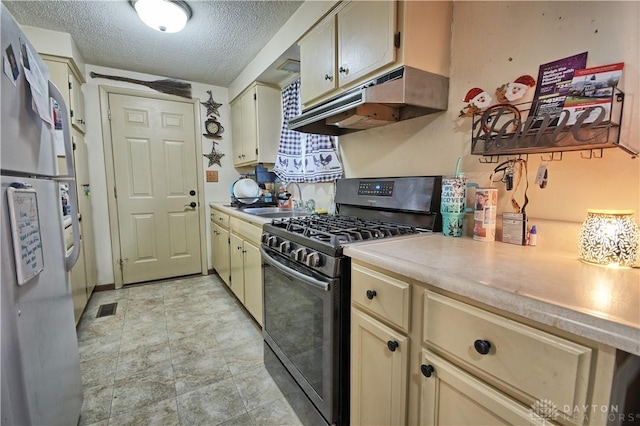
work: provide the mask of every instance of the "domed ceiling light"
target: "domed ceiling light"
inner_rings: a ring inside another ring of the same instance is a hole
[[[150,27],[160,32],[173,33],[181,31],[185,26],[192,14],[190,8],[186,2],[179,0],[132,0],[131,3],[141,20]]]

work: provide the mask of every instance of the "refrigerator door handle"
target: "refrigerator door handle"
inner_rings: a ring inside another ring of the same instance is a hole
[[[79,257],[81,249],[79,219],[79,213],[77,197],[77,185],[75,179],[75,168],[73,154],[73,146],[70,133],[70,128],[71,124],[68,120],[67,113],[61,114],[66,163],[67,167],[67,176],[60,176],[60,180],[64,180],[68,182],[70,196],[68,201],[70,206],[70,211],[72,223],[73,245],[71,252],[65,256],[66,270],[70,271],[77,261]],[[49,80],[49,94],[59,105],[64,112],[68,110],[60,90]]]

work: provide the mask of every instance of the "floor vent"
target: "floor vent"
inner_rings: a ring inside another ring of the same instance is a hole
[[[116,303],[112,303],[101,305],[100,304],[96,318],[97,318],[114,315],[116,313],[117,303],[116,301]]]

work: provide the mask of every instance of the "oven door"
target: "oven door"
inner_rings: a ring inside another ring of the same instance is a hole
[[[330,425],[337,421],[338,414],[339,352],[340,280],[326,277],[304,266],[294,262],[272,249],[262,246],[263,272],[263,291],[264,303],[263,332],[265,341],[297,383]]]

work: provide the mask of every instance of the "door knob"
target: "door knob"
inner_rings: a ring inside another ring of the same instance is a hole
[[[196,202],[192,202],[188,204],[183,205],[186,207],[196,208],[197,204]]]
[[[399,343],[396,341],[391,341],[391,340],[387,342],[387,346],[390,351],[395,352],[395,350],[399,347]]]
[[[367,298],[370,300],[372,300],[377,294],[375,290],[367,290],[366,293]]]
[[[327,81],[332,81],[333,79],[333,77],[328,74],[325,74],[324,79]]]
[[[196,191],[194,190],[190,190],[189,193],[191,196],[195,196],[196,195]]]

